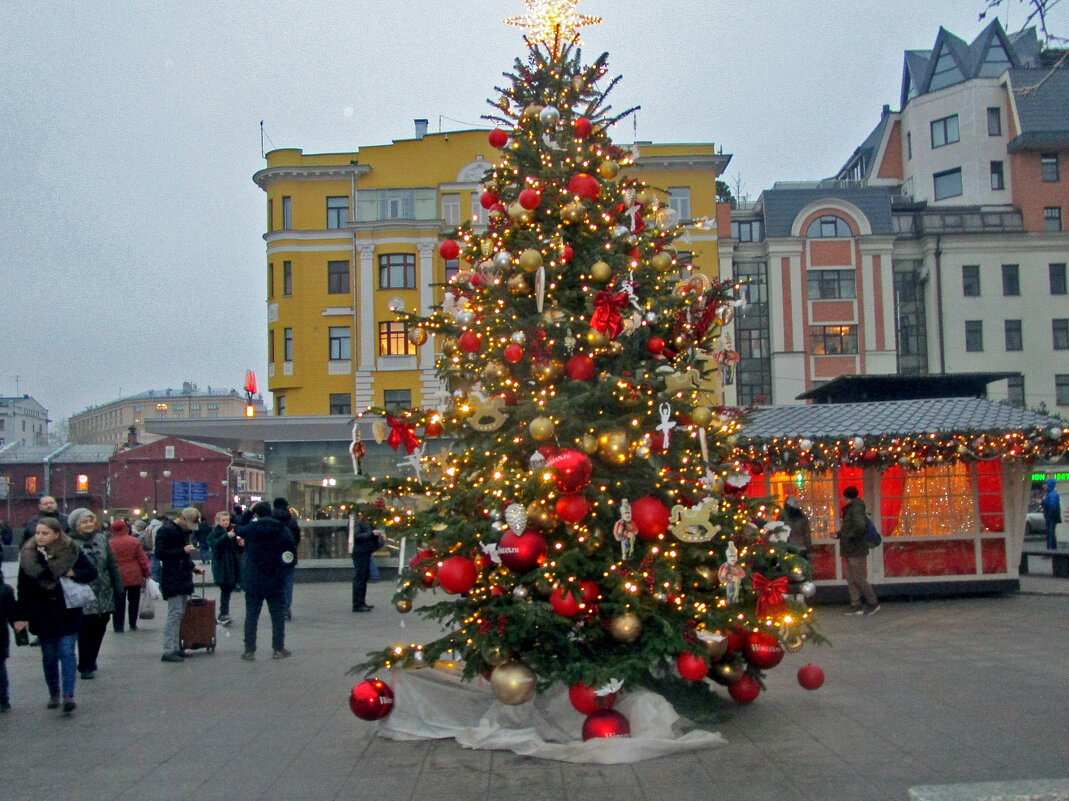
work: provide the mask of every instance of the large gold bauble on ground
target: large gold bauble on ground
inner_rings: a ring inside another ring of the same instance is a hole
[[[543,258],[541,252],[536,249],[531,248],[523,251],[519,257],[519,265],[525,272],[534,273],[543,263]]]
[[[518,705],[526,702],[533,696],[537,687],[537,678],[535,674],[529,667],[518,662],[506,662],[495,667],[491,674],[490,681],[493,694],[502,703],[510,705]]]
[[[576,202],[567,204],[561,211],[561,215],[562,219],[568,222],[575,223],[579,222],[585,217],[586,213],[585,207],[580,203]]]
[[[625,613],[613,619],[610,623],[610,632],[613,637],[618,640],[625,643],[632,643],[638,640],[642,632],[642,624],[638,617],[632,613]]]
[[[396,610],[402,614],[410,612],[413,606],[412,601],[405,598],[403,598],[396,601],[395,606]]]
[[[608,180],[612,180],[618,175],[620,168],[618,162],[611,160],[607,160],[598,165],[598,172],[601,177]]]
[[[546,532],[553,528],[556,524],[557,520],[553,514],[544,506],[540,503],[536,501],[531,503],[526,509],[527,515],[527,526],[541,532]]]
[[[507,287],[510,293],[516,296],[525,296],[531,293],[531,287],[523,274],[517,273],[509,278],[507,282]]]
[[[712,421],[712,412],[708,407],[698,406],[693,409],[689,415],[692,423],[700,427],[707,427]]]
[[[417,327],[410,330],[407,336],[408,340],[413,344],[417,346],[421,346],[426,343],[428,336],[425,329]]]
[[[593,347],[603,347],[609,342],[609,338],[605,333],[593,328],[589,328],[586,334],[586,339],[589,345]]]
[[[651,264],[656,271],[660,272],[666,272],[672,268],[672,257],[670,253],[666,251],[660,251],[653,256],[651,260]]]
[[[538,441],[545,441],[550,439],[554,436],[555,430],[555,424],[549,418],[543,417],[537,417],[532,420],[529,425],[529,430],[532,438]]]
[[[598,434],[598,447],[597,454],[602,460],[614,464],[625,464],[630,458],[630,442],[627,432],[622,429],[611,429]]]
[[[588,434],[583,436],[581,443],[582,450],[588,454],[594,454],[598,449],[598,438],[592,434]]]
[[[595,280],[603,282],[607,281],[614,275],[611,267],[607,262],[599,260],[592,265],[590,269],[591,277]]]
[[[494,666],[500,665],[507,661],[509,654],[508,649],[500,645],[493,645],[481,650],[482,659],[488,664]]]

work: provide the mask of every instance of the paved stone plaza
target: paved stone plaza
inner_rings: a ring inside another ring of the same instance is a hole
[[[182,665],[160,663],[160,616],[135,633],[106,634],[96,680],[78,682],[78,710],[70,720],[46,708],[39,649],[16,648],[8,662],[14,709],[0,719],[4,755],[3,798],[15,801],[51,797],[72,801],[109,799],[227,801],[326,799],[604,800],[708,801],[725,798],[753,801],[905,801],[910,786],[1069,777],[1069,637],[1069,580],[1029,576],[1022,595],[885,604],[875,617],[843,617],[840,607],[821,607],[822,629],[834,645],[791,654],[768,676],[769,691],[720,727],[728,746],[617,767],[538,761],[509,753],[464,751],[451,741],[402,743],[375,737],[375,725],[355,719],[346,703],[354,680],[344,672],[370,649],[419,639],[430,627],[414,616],[394,613],[389,582],[371,584],[372,614],[351,614],[347,583],[298,584],[287,639],[293,658],[271,661],[265,610],[257,662],[240,661],[243,601],[236,595],[235,627],[221,633],[215,655],[198,651]],[[795,682],[796,669],[809,660],[822,666],[828,678],[823,689],[807,693]]]

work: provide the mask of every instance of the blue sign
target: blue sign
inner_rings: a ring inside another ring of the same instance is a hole
[[[185,481],[172,482],[171,491],[171,504],[173,508],[185,507],[195,503],[204,503],[208,497],[207,482]]]

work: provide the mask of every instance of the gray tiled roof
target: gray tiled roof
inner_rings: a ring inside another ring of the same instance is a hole
[[[853,437],[903,436],[921,433],[988,433],[1061,426],[1061,422],[1048,416],[976,398],[941,398],[914,400],[862,403],[771,406],[755,408],[740,433],[739,441],[766,440],[779,437],[804,437],[812,439],[843,439]]]
[[[839,199],[857,206],[866,216],[874,234],[894,234],[891,211],[891,195],[885,187],[848,188],[831,186],[800,189],[777,189],[765,190],[762,194],[766,238],[791,236],[791,227],[799,212],[806,206],[815,201],[830,199]]]
[[[106,463],[116,450],[115,445],[87,445],[69,444],[65,446],[50,445],[42,446],[20,445],[0,452],[0,463],[22,464],[43,462],[45,458],[52,456],[51,463]]]
[[[1028,148],[1045,146],[1064,147],[1069,141],[1069,66],[1052,72],[1048,69],[1012,69],[1008,71],[1011,85],[1015,92],[1014,97],[1020,125],[1019,135],[1010,142],[1008,148],[1010,152]],[[1022,91],[1030,87],[1037,87],[1029,91]]]
[[[107,462],[116,451],[116,445],[92,444],[72,444],[52,460],[56,463],[86,463]]]

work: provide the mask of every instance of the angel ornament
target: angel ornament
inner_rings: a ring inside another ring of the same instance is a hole
[[[626,560],[633,555],[635,539],[638,535],[638,530],[632,519],[632,511],[628,499],[623,499],[620,504],[620,519],[615,524],[613,530],[614,537],[621,545],[621,559]]]
[[[728,605],[733,605],[738,603],[741,584],[746,575],[744,568],[738,564],[738,551],[734,542],[729,542],[726,549],[726,562],[719,567],[718,574],[719,583],[725,588],[726,601]]]

